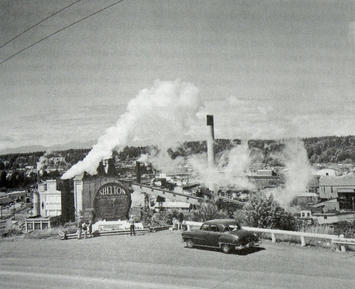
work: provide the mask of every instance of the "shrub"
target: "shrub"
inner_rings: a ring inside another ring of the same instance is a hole
[[[336,224],[334,224],[334,233],[337,235],[344,235],[345,238],[354,238],[355,236],[355,221],[350,222],[344,221]]]
[[[215,204],[208,203],[204,203],[199,209],[190,211],[187,215],[186,213],[186,219],[193,221],[199,222],[203,222],[208,220],[215,219],[225,218],[229,218],[228,213],[218,209],[217,205]]]
[[[274,199],[272,195],[268,197],[261,193],[251,195],[250,201],[246,205],[241,212],[235,213],[236,217],[241,219],[243,224],[244,223],[252,227],[270,228],[285,230],[295,230],[297,226],[296,221],[292,214],[287,211],[278,204]]]

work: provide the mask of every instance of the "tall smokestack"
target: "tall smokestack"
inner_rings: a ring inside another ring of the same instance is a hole
[[[213,115],[207,115],[207,119],[206,117],[208,130],[207,145],[208,163],[208,167],[211,168],[213,168],[215,164],[214,142],[215,141],[214,136],[214,122]]]
[[[141,163],[138,161],[136,161],[136,179],[138,183],[141,183]]]

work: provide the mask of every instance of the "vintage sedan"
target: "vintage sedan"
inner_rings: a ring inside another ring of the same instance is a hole
[[[258,246],[261,242],[257,236],[251,232],[242,229],[240,225],[236,221],[232,219],[217,219],[215,220],[211,220],[203,223],[200,229],[191,231],[183,231],[182,236],[183,240],[188,248],[199,247],[219,248],[225,253],[230,253],[232,250],[237,249],[249,248],[251,247]]]

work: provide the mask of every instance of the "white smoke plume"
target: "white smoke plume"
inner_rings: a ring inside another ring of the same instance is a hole
[[[247,142],[243,142],[242,144],[234,147],[230,150],[223,153],[221,157],[218,159],[214,168],[209,168],[207,162],[207,158],[206,154],[196,155],[189,158],[188,162],[192,169],[197,174],[196,179],[203,184],[210,187],[225,187],[232,186],[241,189],[252,189],[254,188],[247,178],[247,174],[250,164],[250,156]]]
[[[186,170],[186,166],[185,168],[186,162],[184,158],[185,157],[177,157],[173,160],[166,149],[160,150],[156,148],[151,148],[148,154],[141,154],[139,158],[136,160],[146,165],[151,164],[155,169],[167,174],[171,174],[185,172]]]
[[[312,170],[304,144],[300,139],[290,139],[285,142],[285,148],[283,154],[283,161],[285,165],[285,175],[286,179],[285,188],[281,190],[279,188],[274,194],[275,199],[279,201],[281,204],[286,206],[289,205],[293,198],[300,194],[305,193],[307,189],[309,183],[312,177]]]
[[[169,174],[180,173],[182,173],[185,167],[185,159],[182,157],[178,157],[174,159],[172,159],[166,151],[165,149],[158,154],[150,158],[151,162],[151,163],[154,168],[156,168],[162,172]]]
[[[151,88],[141,90],[136,97],[128,103],[127,110],[118,120],[115,126],[108,128],[105,133],[99,138],[97,143],[83,160],[77,163],[62,176],[63,179],[68,179],[80,174],[86,172],[92,175],[96,174],[96,170],[100,161],[111,157],[113,148],[119,150],[128,145],[143,145],[152,144],[162,147],[168,147],[173,145],[177,142],[186,139],[192,126],[198,122],[197,114],[202,107],[202,103],[199,97],[197,87],[190,83],[179,81],[161,81],[157,80]]]

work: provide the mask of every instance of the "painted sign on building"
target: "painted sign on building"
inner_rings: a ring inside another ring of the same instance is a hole
[[[118,183],[114,182],[110,182],[105,184],[100,187],[96,193],[94,200],[94,206],[95,218],[98,219],[113,220],[122,219],[120,220],[128,219],[128,215],[131,204],[131,197],[130,193],[122,186]]]

